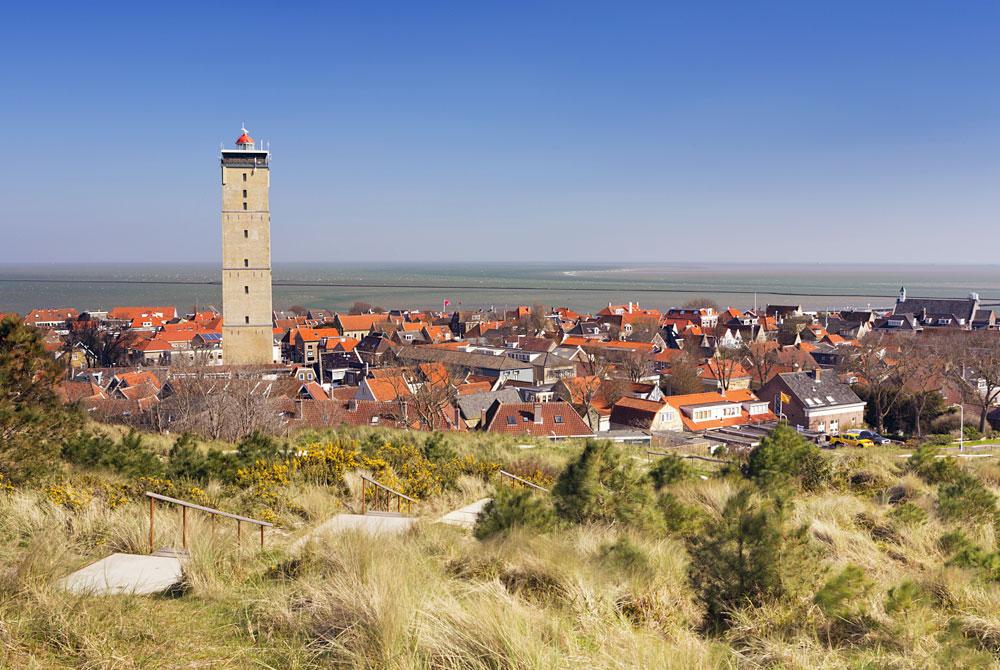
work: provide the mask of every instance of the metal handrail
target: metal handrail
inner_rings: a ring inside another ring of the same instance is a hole
[[[386,493],[384,497],[386,511],[390,511],[390,495],[395,496],[397,504],[397,513],[402,513],[402,501],[407,501],[407,510],[409,513],[410,507],[416,500],[381,483],[364,474],[359,474],[362,480],[361,503],[361,515],[367,514],[368,501],[367,492],[367,484],[371,484],[377,489],[373,492],[374,506],[379,505],[379,495],[378,490],[380,489]]]
[[[525,479],[501,469],[499,473],[501,476],[501,485],[505,477],[524,485],[546,493],[550,493],[549,489],[538,485]]]
[[[249,523],[259,526],[260,532],[260,546],[264,547],[264,527],[273,527],[272,523],[235,514],[226,512],[187,501],[147,491],[144,493],[149,499],[150,522],[149,527],[149,547],[151,554],[154,550],[154,509],[156,500],[181,506],[182,512],[182,548],[187,550],[187,509],[193,509],[204,512],[213,517],[219,516],[236,520],[237,524],[237,543],[240,544],[242,523]]]
[[[662,457],[670,455],[674,455],[686,459],[693,459],[715,463],[729,463],[726,460],[690,454],[672,454],[665,452],[658,452],[650,450],[646,450],[648,462],[650,456],[660,456]]]

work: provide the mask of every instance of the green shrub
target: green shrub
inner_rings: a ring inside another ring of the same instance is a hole
[[[912,581],[907,580],[888,590],[885,605],[885,611],[890,615],[901,612],[904,612],[923,604],[928,601],[927,595],[921,587]]]
[[[963,435],[964,439],[972,441],[981,439],[983,437],[983,433],[978,430],[975,426],[969,425],[965,425],[963,431]]]
[[[540,530],[548,530],[554,526],[555,518],[549,501],[537,492],[527,489],[506,487],[498,490],[496,496],[486,504],[478,516],[474,531],[475,538],[483,539],[505,532],[517,527],[528,527]]]
[[[858,617],[863,609],[861,599],[865,596],[872,586],[871,581],[866,578],[862,569],[855,565],[848,565],[840,572],[825,582],[814,597],[814,602],[830,619],[850,619]]]
[[[965,568],[976,569],[980,571],[985,578],[994,581],[1000,581],[1000,551],[989,552],[973,542],[961,531],[957,530],[944,534],[939,541],[939,545],[944,553],[949,556],[947,564]]]
[[[690,537],[700,532],[707,520],[707,515],[697,507],[680,502],[673,493],[665,492],[660,495],[658,503],[667,531],[681,537]]]
[[[608,441],[588,441],[579,457],[569,463],[559,477],[552,492],[556,512],[559,517],[575,523],[597,522],[608,523],[619,523],[629,526],[651,528],[658,525],[659,519],[653,504],[653,493],[648,479],[637,472],[633,464],[615,447]]]
[[[960,471],[954,478],[940,484],[938,492],[938,500],[939,512],[944,519],[949,520],[965,519],[980,522],[994,519],[997,512],[996,496],[991,492],[973,475]]]
[[[914,525],[925,522],[927,514],[922,508],[911,502],[905,502],[892,509],[889,513],[890,517],[899,523],[907,525]]]
[[[641,548],[626,537],[620,537],[613,543],[602,546],[599,554],[601,561],[607,565],[622,571],[635,574],[648,574],[652,570],[649,558]]]
[[[725,627],[733,609],[749,605],[758,606],[784,597],[805,569],[800,558],[806,541],[804,528],[788,535],[783,531],[781,510],[775,505],[756,496],[748,488],[741,488],[728,499],[719,519],[707,523],[703,533],[689,539],[690,560],[689,574],[692,584],[706,608],[706,624],[711,628]]]
[[[130,477],[157,477],[163,474],[164,468],[159,458],[144,445],[142,435],[134,431],[130,431],[116,442],[102,434],[81,432],[65,441],[62,447],[62,455],[69,462],[86,467],[96,467],[105,468]]]
[[[648,474],[655,488],[659,489],[687,478],[691,477],[691,469],[684,459],[672,453],[657,460],[649,470]]]
[[[954,458],[948,457],[941,458],[938,446],[930,443],[926,443],[919,446],[911,455],[907,461],[907,469],[928,483],[935,484],[955,480],[961,473],[961,469]]]
[[[745,471],[746,475],[764,490],[776,489],[793,484],[810,491],[820,489],[830,478],[830,466],[818,447],[804,438],[795,429],[781,423],[751,452]]]

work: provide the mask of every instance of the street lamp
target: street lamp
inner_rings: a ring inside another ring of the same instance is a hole
[[[964,406],[960,402],[955,404],[949,405],[950,408],[958,407],[960,411],[960,433],[959,442],[960,452],[964,450]]]

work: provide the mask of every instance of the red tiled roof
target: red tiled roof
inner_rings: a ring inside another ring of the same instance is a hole
[[[545,437],[567,437],[588,436],[594,434],[591,429],[568,403],[561,401],[554,401],[545,403],[520,403],[500,404],[495,407],[486,427],[487,432]],[[536,423],[536,412],[538,410],[540,423]]]
[[[409,397],[411,393],[404,377],[387,377],[378,379],[367,379],[366,383],[375,400],[386,402],[395,400],[401,397]]]
[[[117,306],[108,312],[108,318],[116,320],[127,321],[132,321],[139,317],[148,316],[157,316],[161,317],[165,320],[170,320],[177,317],[176,308],[171,306]]]
[[[73,308],[56,308],[52,309],[34,309],[27,313],[24,318],[24,323],[30,325],[35,325],[38,323],[65,321],[79,316],[79,312]]]

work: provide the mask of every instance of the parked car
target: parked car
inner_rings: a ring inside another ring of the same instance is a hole
[[[835,447],[838,446],[850,446],[866,448],[876,446],[873,441],[860,435],[860,431],[855,432],[846,432],[830,437],[830,445]]]
[[[860,437],[871,440],[874,444],[878,445],[891,444],[892,440],[875,432],[867,430],[863,430],[858,433]]]

